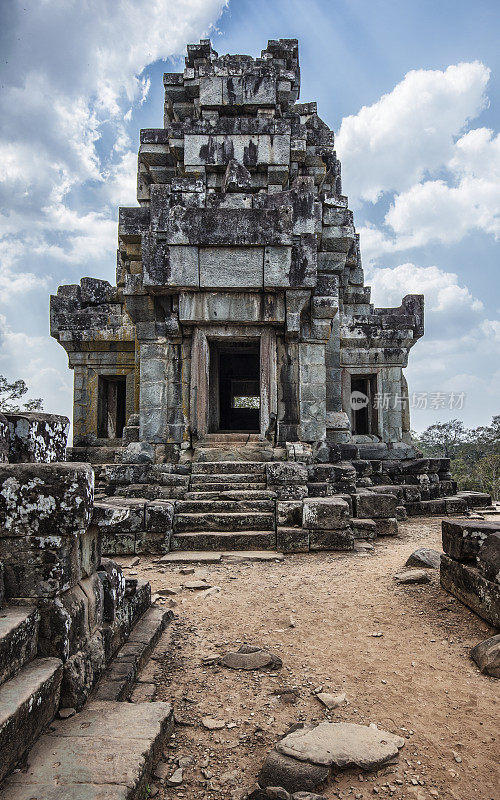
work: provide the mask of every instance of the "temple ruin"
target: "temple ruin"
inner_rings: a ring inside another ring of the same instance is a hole
[[[411,346],[423,335],[423,296],[406,295],[398,309],[374,308],[364,281],[359,245],[347,199],[342,193],[340,165],[334,149],[334,134],[318,115],[316,103],[297,103],[301,84],[297,40],[269,41],[260,58],[237,55],[218,56],[207,39],[197,45],[188,45],[185,72],[165,75],[165,128],[141,130],[137,182],[138,207],[120,208],[116,288],[101,280],[82,278],[81,285],[62,286],[51,302],[51,333],[67,351],[74,374],[74,444],[77,449],[115,446],[131,439],[138,425],[138,439],[156,462],[177,461],[180,453],[211,434],[237,432],[260,435],[279,447],[297,441],[319,448],[323,442],[367,444],[373,457],[389,450],[397,457],[412,455],[406,382],[403,373]],[[350,401],[354,391],[369,401],[358,408]]]
[[[385,547],[375,572],[363,572],[360,592],[351,587],[362,567],[350,557],[376,555],[372,539],[397,536],[407,515],[459,516],[441,521],[443,553],[419,546],[395,576],[397,588],[431,582],[420,566],[440,571],[441,586],[493,627],[500,625],[500,524],[489,494],[457,491],[448,458],[427,458],[415,450],[410,435],[408,392],[403,372],[410,348],[423,333],[423,296],[406,295],[398,309],[375,309],[363,281],[358,239],[341,185],[332,132],[318,116],[315,103],[298,104],[300,78],[297,40],[270,41],[260,57],[216,55],[207,39],[188,47],[185,72],[165,75],[165,128],[141,131],[136,207],[120,209],[117,284],[87,277],[51,297],[51,333],[67,351],[74,374],[74,442],[67,450],[68,418],[44,413],[0,413],[0,799],[142,800],[188,784],[177,796],[302,800],[354,765],[364,798],[380,791],[364,774],[389,775],[413,730],[412,755],[448,763],[414,710],[415,721],[401,717],[395,699],[428,697],[438,734],[450,727],[450,711],[416,682],[427,661],[401,647],[413,619],[413,639],[430,648],[423,593],[400,613],[400,598],[380,570]],[[331,720],[345,714],[346,691],[367,721],[384,714],[382,705],[362,697],[361,685],[378,687],[378,674],[386,688],[392,733],[374,725]],[[485,675],[500,677],[500,636],[490,636],[472,649],[471,656]],[[420,759],[416,778],[406,757],[394,784],[381,785],[390,796],[406,797],[428,777]],[[467,673],[458,696],[466,714],[488,721],[471,692],[474,678]],[[251,787],[240,765],[244,749],[264,761]],[[202,598],[203,614],[195,625],[197,600],[174,611],[175,595],[194,591]],[[266,562],[256,591],[241,570]],[[249,620],[270,603],[256,627],[261,644],[248,641]],[[218,698],[216,677],[225,669],[237,671],[232,692],[228,677]],[[287,553],[338,550],[343,554],[289,559]],[[321,657],[335,696],[317,685]],[[230,619],[238,594],[247,591],[241,621]],[[203,734],[186,753],[178,742],[199,728]],[[220,587],[194,571],[200,563],[210,566]],[[229,772],[212,759],[227,746]],[[238,671],[269,670],[247,684]],[[476,509],[489,506],[494,516],[485,520]],[[343,634],[338,625],[343,613],[350,619]],[[189,658],[184,646],[191,637],[196,643]],[[368,583],[377,583],[376,596],[364,591]],[[240,648],[224,653],[230,637]],[[348,588],[347,602],[341,600],[340,583]],[[207,598],[218,595],[219,613]],[[383,673],[383,649],[391,655]],[[242,577],[234,595],[229,584]],[[196,631],[207,618],[209,631]]]

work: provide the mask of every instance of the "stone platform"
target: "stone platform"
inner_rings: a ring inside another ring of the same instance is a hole
[[[143,800],[147,795],[147,785],[152,769],[173,729],[173,710],[170,704],[161,702],[131,704],[118,702],[95,701],[88,704],[84,710],[70,719],[54,722],[29,753],[27,764],[9,778],[0,794],[1,800],[104,800]]]

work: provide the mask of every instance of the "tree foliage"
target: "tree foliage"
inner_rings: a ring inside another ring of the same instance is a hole
[[[0,375],[0,412],[7,413],[18,413],[22,411],[39,411],[43,410],[43,402],[41,398],[27,400],[20,404],[18,401],[28,393],[28,387],[23,379],[19,379],[13,382],[9,382],[4,376]]]
[[[447,457],[451,458],[450,469],[454,480],[456,480],[460,489],[465,489],[489,492],[495,500],[500,498],[500,415],[494,415],[490,426],[480,426],[474,429],[466,429],[462,421],[456,419],[443,423],[436,423],[428,427],[421,435],[413,434],[414,442],[423,454],[432,457]]]

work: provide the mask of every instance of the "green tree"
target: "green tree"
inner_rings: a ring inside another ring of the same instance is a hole
[[[412,434],[416,446],[428,457],[449,457],[452,476],[460,489],[489,492],[495,500],[500,499],[500,415],[496,415],[489,426],[480,426],[474,429],[466,429],[461,420],[454,420],[444,423],[437,423],[430,426],[420,435]]]
[[[425,455],[433,457],[445,457],[453,458],[457,456],[460,450],[460,447],[468,441],[470,437],[470,432],[465,427],[462,420],[454,419],[449,421],[441,423],[436,423],[430,426],[419,436],[414,437],[415,442]]]
[[[28,388],[24,380],[20,379],[10,383],[4,376],[0,375],[0,412],[7,413],[18,413],[22,411],[39,411],[43,410],[43,402],[41,398],[27,400],[21,404],[17,402],[27,394]]]

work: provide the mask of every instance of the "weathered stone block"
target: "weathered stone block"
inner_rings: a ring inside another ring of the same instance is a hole
[[[304,502],[302,526],[307,529],[313,529],[328,530],[346,528],[349,524],[349,506],[346,501],[336,497],[329,498],[307,498]]]
[[[0,463],[7,463],[9,459],[10,441],[9,424],[7,419],[0,411]]]
[[[277,500],[281,501],[302,500],[308,496],[308,487],[303,485],[296,484],[286,485],[270,485],[270,488],[275,492]]]
[[[453,559],[460,561],[475,560],[482,545],[491,534],[500,531],[500,523],[492,522],[481,520],[442,520],[442,540],[444,552]]]
[[[0,537],[22,537],[27,535],[36,535],[75,536],[77,531],[85,529],[89,524],[92,511],[94,479],[90,465],[86,464],[53,463],[51,464],[0,464]]]
[[[39,654],[48,657],[56,657],[65,661],[85,645],[90,635],[88,604],[88,597],[80,586],[77,585],[53,599],[45,599],[37,601],[40,615],[39,642]]]
[[[351,521],[352,532],[355,539],[372,539],[376,537],[377,531],[376,520],[353,518]]]
[[[37,650],[38,635],[40,616],[38,610],[32,606],[11,606],[2,610],[0,614],[0,685],[6,681],[16,672],[35,657]]]
[[[102,627],[104,616],[104,590],[102,582],[96,572],[91,576],[80,581],[79,585],[86,596],[87,600],[88,616],[88,622],[90,635],[93,635],[96,631]]]
[[[396,518],[377,518],[374,520],[376,529],[376,534],[379,536],[398,536],[398,523]]]
[[[206,247],[199,250],[200,275],[200,287],[209,289],[216,288],[243,288],[247,289],[262,288],[264,276],[264,251],[262,247]]]
[[[277,525],[287,528],[294,527],[301,527],[302,525],[303,502],[299,499],[294,501],[278,501],[276,505],[277,519]]]
[[[277,532],[277,550],[285,553],[308,552],[309,550],[309,531],[303,529],[298,527],[286,527],[278,525]]]
[[[440,575],[441,585],[494,627],[500,627],[500,583],[490,581],[481,574],[478,568],[469,564],[459,562],[443,554],[441,558]]]
[[[278,485],[307,484],[307,469],[304,464],[297,462],[273,462],[266,464],[266,471],[268,484]]]
[[[309,545],[311,551],[327,550],[338,551],[350,551],[354,549],[354,537],[350,528],[327,530],[323,529],[321,530],[315,529],[309,531]]]
[[[0,537],[0,560],[4,563],[6,597],[14,598],[54,597],[75,585],[81,578],[80,553],[78,536],[75,532],[74,537],[45,534],[38,536],[28,536]]]
[[[106,663],[102,632],[99,631],[92,636],[83,648],[70,657],[64,665],[61,687],[61,706],[70,708],[81,709],[88,698],[93,687],[104,671]]]
[[[104,621],[110,623],[114,622],[118,609],[122,607],[125,595],[125,579],[121,568],[113,560],[106,558],[102,558],[98,574],[103,586],[103,617]]]
[[[172,530],[174,511],[174,505],[170,502],[162,500],[158,500],[153,502],[149,502],[146,506],[145,517],[145,526],[147,531],[165,533]]]
[[[12,463],[38,462],[57,462],[64,461],[69,427],[69,421],[67,417],[39,412],[25,412],[23,413],[9,413],[5,415],[8,421],[9,429],[9,456],[8,460]]]
[[[52,721],[59,706],[59,702],[62,667],[59,659],[35,659],[0,688],[0,708],[2,708],[2,723],[0,727],[0,781],[8,774],[39,736],[44,727]]]
[[[94,574],[99,566],[101,558],[101,535],[99,529],[91,524],[87,530],[80,533],[78,538],[79,546],[79,555],[82,579]]]
[[[477,557],[477,562],[479,570],[487,579],[500,584],[500,531],[489,535],[480,547]]]
[[[397,502],[397,498],[392,494],[377,494],[368,492],[364,492],[355,495],[354,500],[354,507],[356,516],[362,518],[372,518],[370,519],[395,517]]]

